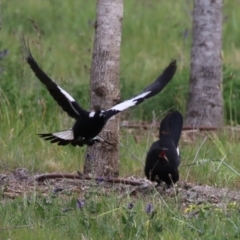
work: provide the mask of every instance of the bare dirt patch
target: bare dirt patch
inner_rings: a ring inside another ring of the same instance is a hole
[[[60,194],[67,191],[69,194],[76,193],[80,198],[92,187],[97,187],[101,185],[99,193],[108,194],[110,190],[111,192],[116,191],[119,197],[120,198],[128,194],[135,196],[141,194],[148,195],[155,192],[155,184],[145,179],[121,178],[121,181],[126,183],[119,183],[115,181],[107,181],[101,179],[101,181],[81,179],[58,178],[46,179],[43,181],[37,183],[36,179],[39,175],[30,174],[27,169],[20,168],[11,173],[0,174],[0,178],[1,194],[3,199],[12,199],[26,195],[30,195],[35,191],[44,196],[50,196],[48,195],[57,192]],[[166,189],[163,186],[158,188],[159,195],[163,198],[176,197],[177,194],[179,200],[185,207],[191,204],[211,203],[216,205],[223,204],[227,204],[230,202],[236,202],[240,200],[240,192],[231,190],[226,188],[217,188],[205,185],[198,185],[179,181],[174,188]],[[131,182],[135,183],[132,186]],[[110,180],[110,178],[106,179]]]

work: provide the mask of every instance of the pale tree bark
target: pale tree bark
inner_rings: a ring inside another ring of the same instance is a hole
[[[222,82],[222,61],[221,57],[222,37],[222,0],[195,0],[193,16],[193,39],[191,55],[191,67],[190,80],[189,95],[187,105],[187,109],[185,125],[194,127],[205,126],[220,127],[223,123],[223,102],[221,86]]]
[[[95,33],[94,46],[92,58],[91,74],[90,78],[91,86],[91,109],[95,110],[100,108],[103,109],[107,109],[117,104],[120,98],[119,85],[119,70],[120,52],[121,36],[123,13],[123,0],[97,0],[97,17],[95,25]],[[107,123],[100,135],[103,139],[113,144],[112,146],[105,143],[100,144],[98,143],[92,147],[88,147],[85,160],[84,173],[92,173],[98,176],[118,176],[119,170],[119,159],[118,142],[119,128],[120,114],[119,114],[112,117]]]

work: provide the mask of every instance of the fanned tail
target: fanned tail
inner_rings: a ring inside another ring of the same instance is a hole
[[[83,146],[85,145],[92,146],[97,142],[102,143],[106,143],[110,145],[112,145],[112,143],[108,142],[101,138],[102,137],[97,136],[93,138],[87,139],[80,137],[76,139],[74,138],[73,134],[72,129],[67,129],[69,130],[66,130],[59,132],[52,133],[38,134],[40,137],[47,141],[49,141],[52,143],[56,143],[61,146],[64,146],[70,144],[74,146]]]
[[[45,140],[50,141],[52,143],[56,143],[61,146],[63,146],[67,145],[73,141],[73,138],[71,138],[71,134],[73,137],[73,133],[69,132],[72,130],[67,130],[65,131],[54,133],[38,134],[39,136]]]

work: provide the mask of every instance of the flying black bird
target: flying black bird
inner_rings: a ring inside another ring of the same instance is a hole
[[[160,125],[159,136],[159,140],[153,143],[147,155],[145,166],[145,174],[148,179],[152,181],[155,181],[160,185],[162,181],[166,183],[168,187],[179,180],[179,175],[178,168],[180,164],[180,160],[178,144],[180,137],[182,129],[183,122],[183,118],[180,112],[175,111],[170,113],[161,121]]]
[[[76,121],[72,128],[58,132],[42,134],[38,134],[46,140],[50,140],[53,143],[58,143],[58,145],[66,145],[70,143],[74,146],[78,145],[82,146],[85,144],[91,146],[96,142],[105,141],[97,135],[100,133],[107,121],[109,119],[114,115],[128,108],[139,104],[145,100],[159,93],[173,77],[177,67],[176,64],[176,60],[172,61],[159,77],[154,82],[144,89],[142,93],[132,98],[114,106],[107,110],[98,110],[89,112],[85,110],[64,90],[48,77],[46,73],[39,67],[23,37],[21,39],[25,58],[30,67],[37,77],[47,88],[49,92],[55,100],[69,116],[75,119]]]

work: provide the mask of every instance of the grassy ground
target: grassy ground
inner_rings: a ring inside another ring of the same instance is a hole
[[[23,0],[16,3],[12,0],[2,2],[1,21],[2,25],[0,43],[0,49],[9,49],[9,55],[0,61],[0,69],[4,69],[0,76],[0,173],[8,172],[20,167],[25,167],[31,172],[47,172],[56,171],[73,172],[83,167],[85,148],[61,147],[41,141],[35,133],[56,131],[71,126],[70,120],[55,103],[24,62],[21,54],[19,36],[22,32],[29,39],[34,55],[45,71],[81,103],[84,108],[89,108],[89,72],[94,31],[95,9],[95,1],[37,1]],[[100,235],[104,239],[147,239],[199,239],[228,239],[239,238],[239,221],[237,209],[230,208],[224,212],[216,212],[209,208],[201,210],[198,219],[188,217],[180,207],[177,197],[166,202],[156,193],[135,199],[135,205],[133,210],[126,209],[127,204],[133,200],[127,197],[122,203],[114,194],[108,197],[98,197],[96,191],[82,210],[76,208],[76,197],[62,198],[43,198],[36,193],[31,196],[10,201],[3,199],[0,208],[0,239],[58,239],[63,237],[67,239],[97,239]],[[191,17],[192,5],[190,1],[127,0],[125,3],[121,55],[121,88],[122,98],[125,99],[140,91],[159,74],[166,65],[175,57],[178,61],[178,71],[174,79],[161,94],[124,114],[123,118],[129,120],[152,120],[154,115],[161,119],[167,109],[178,109],[184,113],[188,88],[190,47],[191,47]],[[239,132],[227,130],[213,134],[183,135],[181,140],[182,158],[182,165],[193,163],[206,163],[187,167],[180,167],[181,179],[202,184],[208,184],[221,187],[239,188],[239,177],[229,166],[238,171],[240,167],[239,158]],[[223,82],[226,122],[235,125],[240,119],[239,104],[239,87],[240,37],[239,33],[240,15],[238,0],[226,0],[224,8],[223,48],[224,58],[224,82]],[[146,151],[156,135],[156,130],[138,131],[123,129],[121,135],[120,175],[143,177],[143,167]],[[153,216],[145,213],[146,204],[152,202],[157,213]],[[65,213],[61,210],[68,207],[75,209]],[[214,161],[220,159],[225,161],[228,165]],[[21,228],[5,229],[12,226],[24,226]]]
[[[99,196],[98,189],[92,189],[91,194],[85,202],[81,209],[77,207],[75,198],[66,196],[65,199],[52,196],[45,198],[35,195],[28,197],[20,198],[13,201],[8,201],[4,203],[4,208],[0,207],[2,229],[0,233],[1,239],[63,239],[153,239],[239,239],[239,220],[238,205],[229,203],[225,209],[213,207],[210,203],[202,206],[189,207],[184,212],[177,197],[165,200],[152,192],[151,196],[138,198],[134,200],[127,197],[121,200],[114,194],[106,196]],[[129,209],[129,203],[133,203],[133,208]]]

